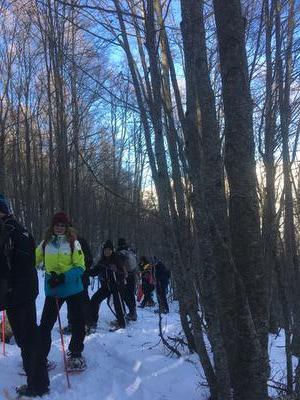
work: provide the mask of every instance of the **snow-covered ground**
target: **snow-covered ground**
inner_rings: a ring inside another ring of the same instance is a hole
[[[278,335],[269,335],[269,347],[270,363],[271,371],[269,385],[269,391],[270,395],[274,395],[275,397],[276,391],[274,388],[276,385],[278,388],[278,384],[286,384],[286,370],[285,341],[285,337],[284,332],[282,329]],[[292,357],[294,371],[297,366],[298,361],[297,357]]]
[[[87,361],[88,369],[79,375],[70,375],[71,389],[67,388],[66,378],[64,373],[58,324],[54,327],[52,335],[52,346],[49,359],[57,363],[56,368],[50,372],[51,387],[49,396],[43,396],[44,400],[169,400],[204,400],[208,398],[207,388],[200,384],[205,382],[204,375],[196,355],[185,354],[181,359],[168,357],[160,341],[158,334],[158,316],[149,309],[138,309],[138,320],[132,323],[125,329],[113,333],[109,331],[109,323],[114,317],[107,305],[104,301],[100,310],[100,320],[97,333],[86,337],[84,355]],[[4,399],[3,388],[14,394],[14,387],[25,382],[25,378],[19,375],[20,367],[20,351],[16,345],[6,345],[6,356],[2,356],[2,348],[0,348],[0,400]],[[271,376],[274,381],[285,383],[285,360],[284,337],[283,331],[279,336],[270,335],[269,345],[270,363],[272,372]],[[180,324],[177,303],[172,303],[170,314],[163,316],[163,325],[166,335],[176,336],[181,329]],[[38,319],[40,317],[44,300],[42,275],[40,274],[40,294],[37,300]],[[66,305],[61,309],[62,325],[66,325]],[[66,344],[70,341],[70,336],[64,336]],[[274,390],[270,389],[270,394],[275,394]]]
[[[56,368],[50,372],[50,394],[42,398],[46,400],[169,400],[207,400],[207,390],[199,383],[204,382],[203,373],[196,356],[187,354],[180,359],[175,357],[171,358],[166,355],[158,336],[158,317],[153,313],[153,309],[138,310],[138,321],[130,323],[126,329],[115,332],[109,332],[109,323],[114,317],[104,301],[100,309],[100,317],[97,333],[86,337],[84,355],[87,361],[88,366],[87,370],[80,374],[70,376],[71,389],[68,389],[63,367],[60,338],[57,323],[52,332],[52,346],[49,358],[57,363]],[[20,351],[16,345],[7,345],[5,358],[0,347],[0,399],[4,399],[3,392],[4,387],[13,393],[15,386],[25,383],[25,378],[19,375]],[[180,330],[180,324],[176,304],[173,303],[170,314],[163,317],[163,325],[169,335],[176,335]],[[37,301],[38,318],[40,318],[44,299],[42,278],[40,275],[40,294]],[[66,320],[66,305],[61,309],[61,316],[65,326]],[[67,343],[71,337],[64,336]]]

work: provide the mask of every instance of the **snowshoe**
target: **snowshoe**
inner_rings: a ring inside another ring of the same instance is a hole
[[[132,312],[128,312],[130,313],[126,314],[126,317],[125,317],[127,321],[136,321],[137,319],[137,315],[136,311]]]
[[[86,335],[88,335],[96,333],[97,329],[97,324],[90,324],[92,325],[87,325],[86,328]]]
[[[117,324],[116,324],[109,329],[110,332],[114,332],[118,330],[123,329],[126,327],[124,326],[120,326],[118,322]]]
[[[152,300],[151,300],[146,303],[146,307],[151,307],[155,306],[156,303]]]
[[[47,388],[39,390],[32,389],[28,387],[29,386],[25,384],[17,387],[16,388],[16,392],[19,398],[20,397],[24,396],[27,397],[35,397],[42,396],[49,393],[49,389]]]
[[[85,370],[86,368],[87,367],[85,358],[80,354],[72,353],[73,352],[68,352],[67,355],[67,368],[68,372],[81,372]]]

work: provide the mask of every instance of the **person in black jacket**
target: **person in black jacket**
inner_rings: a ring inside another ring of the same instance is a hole
[[[0,282],[0,310],[5,309],[17,344],[20,347],[23,364],[27,377],[27,385],[22,385],[16,389],[18,395],[32,397],[41,396],[49,392],[49,381],[46,363],[41,351],[41,340],[36,318],[36,308],[35,301],[38,294],[38,280],[35,265],[35,246],[34,239],[26,229],[13,218],[10,211],[9,204],[4,196],[0,195]]]
[[[154,311],[156,313],[162,313],[166,314],[169,313],[169,308],[167,298],[167,293],[169,282],[170,276],[170,272],[163,263],[162,261],[155,257],[154,258],[154,272],[156,284],[156,289],[157,297],[159,305],[159,309]]]
[[[85,316],[86,334],[90,334],[90,327],[93,322],[92,320],[91,309],[90,299],[89,297],[88,288],[90,284],[89,273],[93,263],[93,257],[89,246],[87,240],[80,236],[77,236],[77,240],[79,241],[82,251],[84,255],[85,263],[85,270],[82,276],[82,280],[84,289],[84,310]],[[68,322],[67,326],[63,328],[63,334],[71,334],[71,325],[69,315],[67,315]]]
[[[115,255],[112,241],[107,240],[103,247],[102,257],[95,267],[90,270],[90,276],[98,276],[101,281],[101,288],[91,297],[92,322],[91,328],[92,332],[96,329],[98,320],[99,308],[102,301],[112,295],[117,321],[115,325],[115,330],[125,327],[126,323],[125,322],[124,307],[123,300],[125,287],[126,271],[123,263],[119,256]]]
[[[136,302],[135,294],[136,288],[136,283],[138,270],[138,266],[135,253],[133,251],[127,244],[125,238],[118,238],[118,245],[117,254],[120,258],[124,264],[125,269],[126,267],[127,276],[125,285],[124,298],[125,303],[129,311],[125,318],[129,321],[137,321]],[[130,260],[132,256],[135,264],[130,267]],[[127,257],[131,256],[130,259]]]

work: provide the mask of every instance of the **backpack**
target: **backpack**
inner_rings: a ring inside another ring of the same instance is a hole
[[[135,272],[137,269],[138,265],[135,253],[131,250],[127,249],[129,250],[124,249],[119,252],[122,256],[124,256],[126,260],[125,265],[126,270],[128,273],[133,272]]]

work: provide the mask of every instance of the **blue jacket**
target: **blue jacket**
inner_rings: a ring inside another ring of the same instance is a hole
[[[53,288],[49,287],[48,281],[51,277],[51,275],[47,273],[45,275],[45,295],[51,297],[57,297],[64,298],[69,296],[74,295],[83,291],[83,285],[82,281],[83,269],[80,267],[75,267],[64,273],[65,277],[65,282]]]

